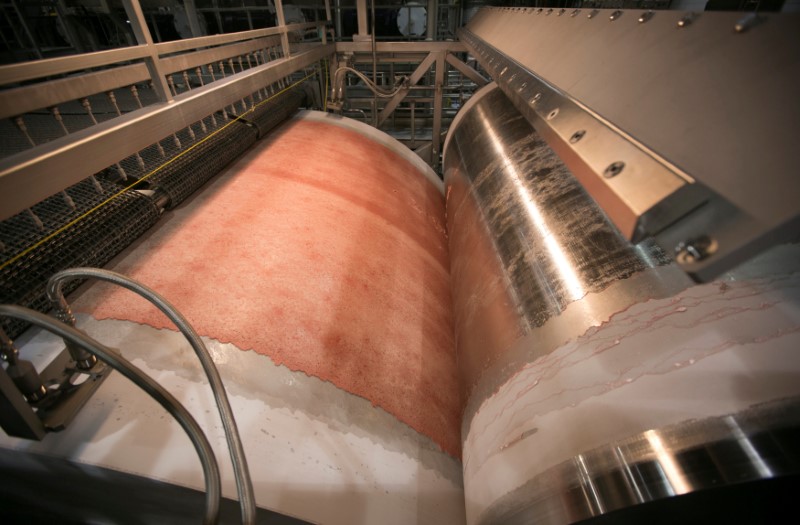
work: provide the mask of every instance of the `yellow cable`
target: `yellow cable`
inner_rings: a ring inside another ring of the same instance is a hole
[[[59,234],[65,231],[135,186],[141,182],[148,179],[166,167],[211,138],[255,110],[257,108],[299,84],[315,74],[312,73],[294,83],[260,102],[222,127],[212,133],[174,157],[170,159],[130,185],[124,188],[99,204],[42,239],[40,241],[0,264],[0,270],[15,262],[39,247]]]

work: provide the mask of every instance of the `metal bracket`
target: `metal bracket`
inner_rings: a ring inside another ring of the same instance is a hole
[[[56,432],[65,429],[89,399],[113,370],[104,363],[99,361],[89,370],[79,370],[65,348],[40,374],[41,380],[47,387],[48,393],[41,401],[34,403],[27,403],[4,369],[0,368],[0,425],[8,435],[28,439],[40,440],[49,432]]]

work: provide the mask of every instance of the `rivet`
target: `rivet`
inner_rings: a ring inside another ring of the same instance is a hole
[[[562,16],[566,11],[566,9],[562,8],[562,10],[561,8],[557,14],[558,16]]]
[[[590,19],[594,18],[599,12],[597,9],[595,9],[588,13],[587,18]]]
[[[585,130],[581,130],[577,131],[570,137],[569,142],[573,144],[577,143],[578,142],[585,136],[586,132]]]
[[[651,10],[643,13],[639,16],[638,21],[640,23],[644,23],[648,21],[654,16],[654,12]]]
[[[549,114],[548,113],[547,120],[552,120],[558,115],[559,111],[559,109],[558,108],[554,108]]]
[[[575,17],[579,14],[581,10],[579,9],[575,9],[571,12],[570,16],[574,18]]]
[[[541,93],[536,93],[532,99],[530,100],[530,104],[534,104],[540,100],[542,95]]]
[[[609,18],[610,21],[614,21],[623,15],[622,11],[618,10],[617,10],[613,12],[612,12]]]
[[[623,170],[625,166],[625,163],[621,161],[617,161],[609,165],[605,170],[603,174],[605,178],[611,178],[616,176],[620,174]]]
[[[546,11],[546,16],[549,16],[554,10],[551,8]]]

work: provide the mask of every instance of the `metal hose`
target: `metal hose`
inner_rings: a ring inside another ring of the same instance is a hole
[[[81,347],[93,354],[133,382],[153,398],[178,421],[194,445],[201,462],[205,478],[206,500],[205,512],[203,521],[204,525],[215,525],[218,521],[220,498],[220,473],[213,451],[204,433],[190,413],[164,388],[134,365],[114,351],[74,328],[37,311],[15,305],[0,305],[0,315],[25,321],[42,328],[60,337],[71,344]]]
[[[334,98],[337,100],[342,100],[344,96],[343,91],[343,76],[345,72],[350,72],[354,74],[363,81],[368,88],[379,98],[391,98],[402,89],[406,85],[407,79],[404,77],[400,83],[391,91],[384,90],[378,87],[365,75],[356,69],[348,66],[342,66],[335,71],[334,76]]]
[[[75,268],[62,271],[52,276],[48,281],[47,290],[48,297],[59,313],[59,317],[72,318],[71,310],[62,292],[63,285],[69,280],[93,278],[120,286],[133,292],[148,300],[169,318],[186,338],[194,350],[208,378],[221,418],[232,462],[241,508],[242,523],[246,525],[255,523],[256,507],[252,484],[245,455],[235,420],[222,380],[210,354],[199,336],[180,312],[158,293],[146,286],[121,274],[97,268]]]

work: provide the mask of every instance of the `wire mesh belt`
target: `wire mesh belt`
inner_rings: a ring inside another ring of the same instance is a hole
[[[169,197],[169,208],[173,208],[189,196],[248,148],[257,140],[257,131],[240,121],[223,129],[195,148],[183,155],[151,177],[148,181],[150,188],[160,190]]]
[[[293,114],[306,101],[305,92],[301,87],[294,87],[271,97],[232,122],[222,125],[223,113],[208,117],[193,129],[185,129],[122,161],[99,176],[92,176],[0,223],[0,304],[17,304],[45,312],[50,308],[45,293],[45,285],[50,276],[64,269],[81,266],[102,266],[156,223],[161,213],[156,199],[159,193],[169,197],[169,207],[174,207],[199,188],[268,131]],[[10,337],[16,337],[27,328],[27,324],[6,318],[1,324]],[[142,194],[134,187],[157,190],[154,196]],[[73,281],[65,292],[69,293],[81,284]]]
[[[157,221],[160,213],[153,200],[135,191],[128,190],[85,218],[59,233],[0,270],[0,304],[17,304],[45,312],[51,308],[45,294],[45,286],[50,276],[63,269],[78,266],[102,266],[139,236]],[[93,186],[87,189],[87,181],[83,181],[66,190],[83,209],[103,195],[107,198],[121,189],[114,184],[102,181],[103,191],[101,195]],[[58,194],[37,205],[39,217],[50,222],[64,219],[57,201],[63,197]],[[2,322],[3,327],[10,337],[15,337],[27,328],[27,324],[5,317]],[[18,215],[2,223],[2,235],[14,234],[14,223],[19,226]],[[81,282],[69,283],[72,292]]]
[[[281,97],[266,101],[265,103],[255,108],[253,112],[243,119],[255,125],[258,130],[259,137],[263,136],[281,122],[287,118],[299,107],[305,103],[306,98],[306,94],[303,89],[296,87],[284,93]]]

